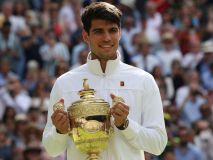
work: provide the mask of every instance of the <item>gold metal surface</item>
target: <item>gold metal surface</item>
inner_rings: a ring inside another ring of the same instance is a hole
[[[109,110],[110,112],[110,107],[109,103],[104,101],[103,99],[97,98],[95,96],[95,90],[89,88],[88,80],[84,79],[83,83],[83,87],[84,89],[79,91],[80,99],[80,100],[73,102],[68,108],[68,114],[73,128],[70,134],[68,135],[71,137],[75,144],[78,149],[82,152],[87,154],[88,156],[86,160],[99,160],[100,158],[100,153],[108,146],[108,142],[110,137],[113,132],[113,129],[110,122],[110,117]]]
[[[53,111],[60,110],[64,110],[64,108],[65,108],[63,103],[60,101],[58,102],[57,103],[53,105]]]

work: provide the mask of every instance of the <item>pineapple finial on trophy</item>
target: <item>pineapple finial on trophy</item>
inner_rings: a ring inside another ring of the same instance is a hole
[[[83,84],[84,90],[89,90],[90,88],[89,89],[88,78],[87,80],[86,78],[82,80],[84,81]]]

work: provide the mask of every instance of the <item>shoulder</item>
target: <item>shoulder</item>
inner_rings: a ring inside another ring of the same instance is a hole
[[[63,81],[69,79],[71,79],[77,75],[83,74],[87,72],[87,68],[86,65],[88,64],[83,64],[85,65],[82,65],[73,69],[72,69],[67,72],[63,74],[59,77],[58,76],[57,81]]]
[[[120,70],[121,68],[121,73],[119,74],[125,75],[126,78],[134,82],[143,84],[148,83],[150,83],[155,82],[155,81],[152,75],[149,73],[140,68],[129,65],[122,62],[121,61]]]

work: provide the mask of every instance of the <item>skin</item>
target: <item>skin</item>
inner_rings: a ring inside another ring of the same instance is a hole
[[[101,65],[102,71],[105,72],[106,66],[107,61],[110,60],[116,59],[117,55],[117,53],[116,52],[119,45],[119,41],[121,37],[121,31],[119,27],[116,24],[109,21],[103,20],[93,20],[91,24],[91,27],[89,33],[88,33],[85,31],[83,31],[82,35],[85,42],[90,46],[92,59],[97,59],[100,61]]]
[[[121,37],[121,31],[117,24],[109,21],[96,19],[92,20],[91,27],[89,33],[85,31],[82,32],[82,35],[85,42],[90,46],[92,59],[98,59],[100,62],[103,73],[105,72],[107,61],[110,60],[116,59],[117,55],[117,50],[119,45],[119,41]],[[72,127],[69,122],[68,116],[66,112],[61,110],[57,110],[53,113],[52,117],[52,121],[56,128],[58,132],[64,134],[68,132]],[[114,118],[114,123],[117,127],[123,125],[129,113],[129,106],[122,102],[118,102],[113,106],[111,108],[110,113]],[[112,100],[117,96],[113,94],[109,95],[111,96]],[[60,99],[61,103],[64,103],[63,99]]]

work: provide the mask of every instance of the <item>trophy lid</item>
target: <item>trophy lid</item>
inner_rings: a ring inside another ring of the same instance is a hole
[[[88,79],[83,79],[83,89],[79,91],[80,99],[80,100],[73,102],[69,108],[68,107],[68,112],[72,119],[83,117],[96,116],[108,116],[109,114],[109,110],[110,106],[108,102],[107,102],[102,99],[98,98],[95,97],[95,90],[90,88],[88,83]]]

